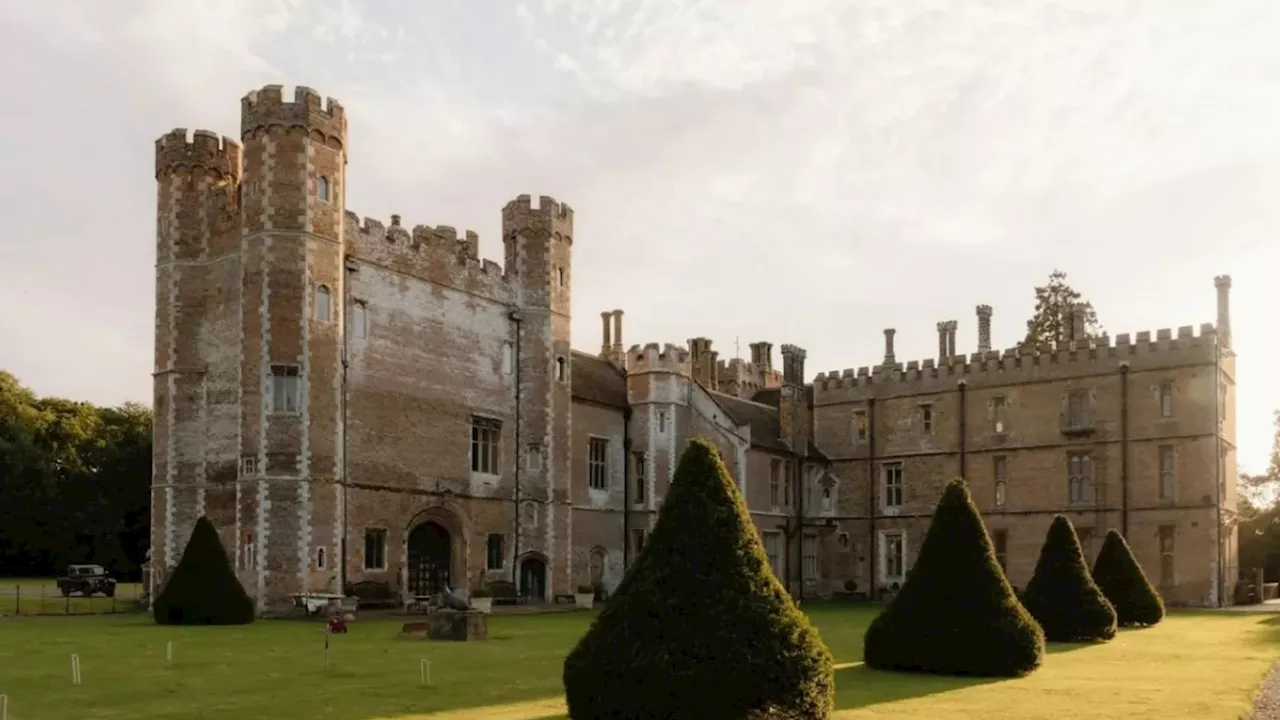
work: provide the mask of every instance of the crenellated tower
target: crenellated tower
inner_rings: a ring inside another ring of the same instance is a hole
[[[338,554],[343,552],[341,475],[342,401],[341,385],[344,303],[344,207],[347,122],[342,106],[302,86],[287,101],[281,86],[271,85],[250,93],[242,99],[241,135],[244,148],[241,223],[240,405],[239,439],[241,459],[235,546],[243,583],[259,598],[278,598],[306,590],[340,591]]]
[[[543,195],[535,208],[530,195],[521,195],[503,207],[502,220],[506,275],[515,278],[515,315],[518,338],[518,432],[516,443],[523,456],[536,453],[546,461],[521,468],[519,490],[521,497],[538,505],[540,521],[534,525],[522,524],[519,540],[520,555],[538,557],[547,563],[547,588],[561,588],[570,580],[569,561],[572,544],[569,481],[571,477],[571,287],[573,212],[569,206]]]
[[[199,515],[233,512],[236,458],[234,425],[237,410],[234,389],[238,370],[232,358],[237,340],[235,316],[238,298],[235,281],[239,274],[236,207],[241,169],[241,148],[235,141],[204,130],[174,129],[155,142],[155,176],[157,181],[155,354],[154,359],[154,438],[152,501],[152,578],[162,583],[168,569],[176,564]]]

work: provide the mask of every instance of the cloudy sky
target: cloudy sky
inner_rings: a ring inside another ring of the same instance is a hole
[[[154,138],[173,127],[206,128],[237,137],[240,96],[261,84],[308,85],[345,103],[350,119],[349,205],[361,215],[477,230],[484,256],[501,260],[499,207],[516,194],[551,194],[576,208],[574,345],[599,348],[599,310],[624,308],[626,344],[710,336],[723,356],[760,339],[808,348],[808,373],[876,363],[883,356],[883,327],[896,327],[899,359],[932,357],[938,320],[959,319],[958,350],[976,349],[975,304],[994,305],[994,343],[1015,344],[1033,305],[1033,287],[1058,266],[1095,306],[1111,334],[1214,321],[1214,274],[1232,274],[1242,467],[1263,470],[1270,446],[1270,412],[1280,406],[1273,284],[1280,274],[1280,52],[1280,6],[1270,0],[983,0],[524,0],[51,0],[0,4],[0,79],[7,92],[0,205],[7,227],[0,260],[0,364],[37,391],[106,403],[150,401],[153,339]]]

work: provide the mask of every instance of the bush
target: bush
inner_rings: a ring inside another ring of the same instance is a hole
[[[1057,642],[1082,642],[1113,639],[1117,628],[1117,616],[1110,603],[1092,579],[1074,528],[1065,516],[1057,515],[1050,526],[1032,578],[1021,598],[1023,604],[1042,627],[1047,640]]]
[[[714,445],[697,438],[686,449],[646,546],[594,623],[565,660],[563,677],[570,718],[697,718],[701,720],[738,720],[750,718],[824,719],[833,708],[834,676],[831,653],[770,569],[760,538],[734,481],[729,476]]]
[[[197,521],[181,559],[153,603],[153,616],[156,623],[164,625],[235,625],[252,623],[255,617],[255,604],[245,591],[235,574],[215,529],[208,519],[202,516]]]
[[[911,572],[896,596],[868,628],[864,640],[864,660],[871,668],[973,676],[1012,677],[1028,674],[1041,665],[1044,651],[1043,631],[1014,594],[997,561],[987,533],[963,481],[957,478],[946,485]]]
[[[1109,531],[1093,567],[1092,575],[1095,582],[1114,608],[1119,626],[1124,627],[1148,626],[1155,625],[1163,619],[1165,612],[1163,600],[1147,579],[1141,567],[1133,556],[1127,542],[1115,529]]]

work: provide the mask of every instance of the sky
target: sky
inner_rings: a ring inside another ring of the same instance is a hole
[[[1214,275],[1231,274],[1241,469],[1265,471],[1280,394],[1272,285],[1280,276],[1280,52],[1280,5],[1270,0],[981,0],[523,0],[62,0],[44,3],[0,3],[0,78],[9,95],[0,145],[0,212],[8,221],[0,251],[0,364],[37,392],[109,404],[150,400],[154,311],[154,139],[174,127],[204,128],[237,138],[240,97],[263,84],[306,85],[343,102],[349,116],[348,208],[363,216],[477,230],[483,256],[501,261],[500,208],[517,194],[551,195],[575,207],[573,345],[598,351],[601,310],[624,309],[624,344],[711,338],[724,359],[757,339],[807,348],[806,374],[874,364],[883,357],[883,328],[894,327],[899,360],[934,356],[937,321],[958,319],[957,351],[976,350],[975,304],[993,305],[993,345],[1007,348],[1020,340],[1034,303],[1034,288],[1060,267],[1112,335],[1215,321]]]

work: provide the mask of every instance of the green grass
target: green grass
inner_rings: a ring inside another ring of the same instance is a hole
[[[43,578],[0,578],[0,616],[11,615],[74,615],[97,614],[129,611],[134,601],[141,593],[141,583],[118,583],[114,599],[99,594],[86,598],[78,594],[64,598],[57,587],[55,579]]]
[[[325,669],[323,625],[306,621],[265,621],[233,628],[178,628],[154,626],[147,616],[126,615],[68,618],[37,617],[0,620],[0,693],[9,696],[9,720],[181,720],[199,718],[370,720],[545,720],[562,717],[561,660],[591,619],[588,613],[491,617],[488,641],[467,644],[397,638],[401,620],[357,620],[348,635],[331,637],[330,668]],[[861,666],[861,637],[875,610],[866,607],[828,605],[807,608],[837,659],[837,719],[974,717],[986,720],[1153,717],[1169,720],[1234,720],[1248,710],[1253,692],[1280,652],[1280,616],[1236,613],[1176,612],[1154,629],[1123,631],[1112,643],[1091,646],[1053,645],[1043,667],[1027,679],[994,681],[876,672]],[[70,654],[80,655],[83,686],[70,685]],[[431,660],[431,686],[419,685],[419,659]],[[174,664],[165,664],[167,642],[174,643]]]

